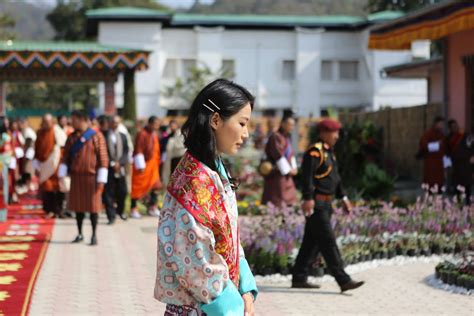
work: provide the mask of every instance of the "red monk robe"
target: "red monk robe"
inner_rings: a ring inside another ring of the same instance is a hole
[[[66,141],[67,137],[63,130],[58,126],[45,123],[45,125],[38,132],[35,144],[35,159],[32,164],[38,171],[41,195],[43,204],[43,209],[50,217],[54,216],[63,217],[63,202],[66,195],[62,192],[58,175],[58,171],[63,152],[63,148]]]
[[[281,206],[282,203],[289,205],[295,204],[297,199],[296,193],[296,189],[293,178],[290,174],[291,169],[297,169],[295,156],[291,144],[291,140],[289,136],[285,136],[281,130],[279,130],[271,135],[266,146],[265,151],[267,158],[271,161],[274,166],[273,170],[269,175],[264,178],[264,188],[262,200],[263,205],[269,202],[277,206]]]
[[[35,143],[35,158],[41,163],[46,162],[53,152],[55,144],[55,138],[54,127],[52,128],[43,128],[38,131],[37,136],[37,140]],[[59,162],[56,165],[56,170],[50,177],[40,184],[40,189],[44,192],[48,192],[59,191],[59,185],[57,173],[57,170],[59,166]]]
[[[425,132],[420,141],[420,150],[423,154],[424,162],[424,172],[423,183],[427,184],[431,187],[437,185],[440,189],[444,184],[445,180],[443,158],[446,153],[446,146],[445,137],[442,131],[434,127]]]
[[[152,190],[161,188],[161,184],[159,172],[160,158],[160,147],[157,133],[152,131],[148,127],[144,127],[136,136],[134,154],[134,164],[132,172],[132,182],[131,199],[140,199],[146,196]]]

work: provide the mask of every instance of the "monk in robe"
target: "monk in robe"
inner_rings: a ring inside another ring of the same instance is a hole
[[[98,222],[98,216],[102,209],[102,194],[108,178],[108,168],[109,164],[105,139],[102,134],[94,131],[90,126],[86,111],[81,110],[72,112],[72,124],[75,132],[68,137],[64,150],[64,153],[58,174],[59,178],[65,177],[69,173],[71,177],[71,186],[69,196],[69,209],[76,212],[76,219],[78,230],[78,234],[73,243],[83,242],[82,225],[86,213],[90,213],[90,217],[92,226],[92,232],[91,245],[97,245],[96,229]]]
[[[37,139],[35,143],[35,160],[33,160],[34,169],[38,170],[40,189],[43,205],[43,209],[46,213],[48,217],[64,217],[62,210],[65,194],[61,192],[58,175],[58,170],[62,155],[62,150],[66,142],[67,137],[64,131],[54,123],[52,114],[46,114],[42,119],[41,127],[37,134]]]
[[[131,218],[140,218],[141,216],[138,210],[137,201],[144,198],[149,194],[148,207],[148,214],[151,216],[159,216],[159,211],[157,207],[157,200],[158,196],[156,191],[161,188],[161,184],[159,171],[160,161],[160,146],[157,132],[160,126],[158,118],[154,116],[151,116],[146,127],[139,132],[136,137],[134,149],[134,163],[132,171],[131,209]]]
[[[447,152],[452,162],[451,186],[454,192],[456,192],[459,197],[464,193],[466,197],[465,203],[469,206],[471,202],[470,198],[472,191],[473,174],[474,160],[474,137],[459,128],[457,121],[451,119],[448,124],[450,133],[447,139]]]
[[[283,204],[290,205],[296,204],[296,187],[293,178],[297,173],[297,166],[291,141],[291,134],[295,127],[295,119],[290,116],[285,116],[282,120],[280,127],[276,132],[272,133],[265,147],[265,152],[267,159],[273,164],[273,169],[268,175],[264,177],[264,188],[262,200],[263,205],[269,202],[279,207]]]
[[[419,146],[419,151],[424,161],[423,183],[428,185],[430,189],[436,189],[440,191],[445,182],[444,165],[444,157],[446,153],[446,147],[445,136],[443,131],[444,119],[441,117],[436,117],[431,128],[425,132],[420,141]]]

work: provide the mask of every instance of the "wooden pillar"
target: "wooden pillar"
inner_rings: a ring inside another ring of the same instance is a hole
[[[115,115],[116,113],[115,96],[114,85],[114,81],[112,80],[106,80],[105,83],[105,107],[104,111],[106,115]]]
[[[126,69],[124,73],[124,108],[123,115],[125,119],[135,121],[136,119],[136,102],[135,83],[134,76],[135,72],[134,69]]]
[[[4,81],[0,81],[0,115],[4,116],[5,114],[6,116],[6,84]]]

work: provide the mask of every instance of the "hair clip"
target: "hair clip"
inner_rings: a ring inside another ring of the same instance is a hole
[[[221,110],[220,107],[219,107],[210,99],[208,99],[209,103],[210,101],[211,103],[216,109],[220,111]]]
[[[205,104],[203,103],[202,105],[212,112],[214,113],[215,111]]]

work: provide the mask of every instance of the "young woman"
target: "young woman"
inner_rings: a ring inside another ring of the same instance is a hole
[[[247,128],[253,106],[254,98],[246,89],[227,80],[219,79],[209,84],[198,94],[191,107],[188,119],[182,129],[187,151],[170,178],[158,229],[158,253],[155,298],[167,304],[165,315],[169,316],[178,315],[254,315],[254,301],[258,292],[255,281],[244,255],[239,239],[237,204],[235,194],[237,186],[235,181],[228,173],[220,158],[221,154],[235,154],[249,135]]]

